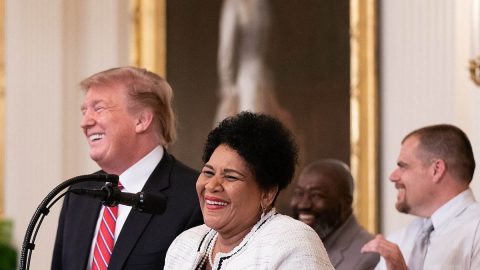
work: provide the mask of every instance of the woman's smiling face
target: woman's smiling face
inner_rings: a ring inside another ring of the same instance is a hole
[[[218,232],[222,235],[236,235],[250,230],[259,219],[262,211],[261,202],[263,193],[256,181],[254,175],[243,158],[233,149],[226,145],[222,144],[215,149],[208,161],[204,166],[196,183],[196,187],[205,224]]]

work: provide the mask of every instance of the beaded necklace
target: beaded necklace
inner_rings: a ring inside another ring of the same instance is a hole
[[[275,207],[266,212],[262,213],[261,218],[257,223],[242,241],[241,246],[234,248],[234,253],[224,258],[220,258],[220,266],[222,259],[228,258],[236,254],[245,245],[249,238],[251,238],[254,233],[268,220],[276,214]],[[211,240],[208,244],[206,251],[200,262],[196,268],[196,270],[202,270],[208,258],[209,262],[213,270],[213,264],[214,260],[212,258],[213,251],[216,241],[218,237],[218,232],[213,232],[215,233]]]
[[[210,242],[206,250],[206,252],[197,268],[196,269],[198,270],[203,269],[204,264],[206,263],[208,257],[209,262],[213,270],[213,262],[212,257],[213,249],[215,245],[218,235],[216,232],[213,238]]]
[[[208,247],[211,247],[209,251],[208,249],[207,251],[209,262],[212,267],[213,270],[213,264],[214,260],[212,260],[212,256],[214,247],[218,236],[218,233],[216,233],[213,240],[212,239],[212,243],[211,246]]]

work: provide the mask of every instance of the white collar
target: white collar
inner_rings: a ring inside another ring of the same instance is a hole
[[[164,154],[164,149],[160,146],[156,146],[153,150],[132,166],[122,173],[119,177],[120,181],[124,187],[123,191],[126,192],[135,193],[140,192],[151,174],[158,164],[162,158]]]
[[[443,205],[433,213],[431,217],[435,230],[441,229],[442,226],[452,220],[452,218],[458,215],[464,211],[468,206],[475,202],[475,198],[472,190],[469,188],[464,191],[460,193],[456,196]]]

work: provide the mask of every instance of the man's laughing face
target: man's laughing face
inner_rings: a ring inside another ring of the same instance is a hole
[[[328,175],[316,172],[308,172],[301,175],[298,180],[297,186],[295,187],[291,201],[291,207],[293,211],[293,217],[311,226],[319,235],[322,240],[323,240],[338,227],[341,222],[341,201],[342,199],[334,180]]]

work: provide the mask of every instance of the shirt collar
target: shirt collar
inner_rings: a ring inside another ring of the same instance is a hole
[[[448,223],[453,217],[457,216],[461,213],[470,205],[475,202],[475,198],[472,190],[469,188],[462,192],[446,203],[434,212],[431,218],[434,226],[435,230],[440,229],[443,225]]]
[[[153,150],[132,166],[122,173],[119,177],[120,181],[124,187],[123,191],[127,192],[134,193],[140,192],[151,174],[158,164],[162,158],[164,154],[164,149],[160,146],[156,146]]]

